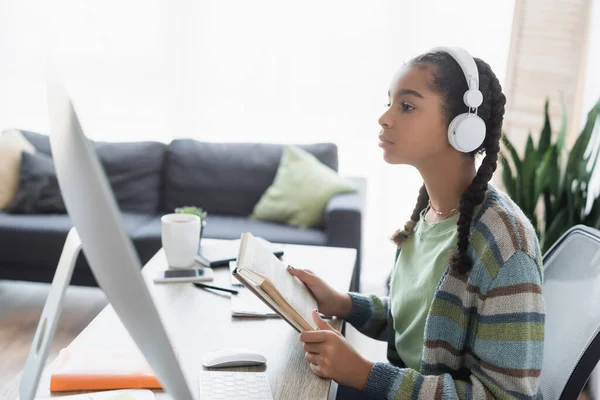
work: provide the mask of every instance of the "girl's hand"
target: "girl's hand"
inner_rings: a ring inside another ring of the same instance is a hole
[[[319,330],[317,331],[306,331],[300,334],[300,340],[304,343],[305,357],[310,364],[311,370],[320,377],[332,379],[338,383],[361,390],[365,387],[369,375],[374,364],[360,356],[341,334],[330,326],[321,318],[315,309],[313,312],[313,318]]]
[[[317,301],[319,311],[325,315],[334,316],[341,318],[345,318],[350,314],[352,306],[352,302],[348,294],[338,292],[309,270],[297,269],[289,266],[287,271],[304,283],[312,293]]]

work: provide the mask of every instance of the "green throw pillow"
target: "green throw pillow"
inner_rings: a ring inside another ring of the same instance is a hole
[[[251,218],[259,220],[264,220],[285,223],[303,228],[312,228],[322,224],[325,207],[331,198],[340,193],[355,191],[356,187],[352,182],[339,176],[335,171],[323,164],[311,154],[295,146],[287,146],[284,150],[273,184],[268,188],[254,208]]]

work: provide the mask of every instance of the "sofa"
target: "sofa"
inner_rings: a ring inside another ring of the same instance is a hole
[[[176,207],[194,205],[206,209],[208,216],[202,237],[221,239],[235,239],[247,231],[273,242],[354,248],[358,251],[357,263],[352,285],[353,291],[359,288],[362,223],[366,182],[364,178],[351,178],[358,188],[356,192],[341,194],[332,198],[327,205],[322,226],[312,229],[301,229],[287,225],[250,219],[253,208],[265,191],[273,182],[284,147],[279,144],[247,143],[211,143],[179,138],[168,144],[153,142],[117,143],[93,142],[120,209],[124,226],[134,245],[143,265],[161,248],[161,215],[173,212]],[[0,211],[0,279],[51,282],[68,232],[72,226],[67,214],[16,214]],[[323,163],[337,171],[338,167],[337,145],[330,143],[297,145],[312,154]],[[73,285],[97,286],[83,253],[77,261],[72,280]],[[48,137],[37,133],[21,131],[37,152],[52,156]]]

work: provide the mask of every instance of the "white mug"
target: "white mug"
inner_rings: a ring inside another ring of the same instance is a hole
[[[193,266],[200,242],[200,216],[189,214],[174,213],[165,215],[161,217],[162,227],[162,235],[161,233],[162,244],[169,266],[175,268],[188,268]]]

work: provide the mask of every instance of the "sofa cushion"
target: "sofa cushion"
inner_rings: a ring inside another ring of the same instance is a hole
[[[35,152],[35,148],[27,140],[19,130],[8,130],[0,133],[0,210],[5,208],[12,202],[18,191],[19,187],[19,182],[21,158],[22,152],[26,152],[31,153]]]
[[[64,245],[65,240],[72,224],[68,216],[63,214],[35,215],[16,215],[0,212],[0,264],[29,266],[44,267],[55,269]],[[122,213],[123,222],[125,229],[130,235],[152,218],[151,216],[133,213]],[[85,260],[79,259],[76,268],[80,268],[85,265]],[[144,258],[141,253],[140,258]]]
[[[156,142],[105,143],[100,142],[95,144],[96,149],[117,201],[121,210],[142,213],[157,214],[160,208],[164,159],[166,152],[166,145]]]
[[[48,136],[29,131],[21,130],[20,131],[23,135],[33,146],[37,152],[43,153],[47,155],[51,155],[51,150],[49,138]]]
[[[334,171],[317,160],[314,156],[295,146],[287,146],[284,152],[273,183],[265,192],[254,208],[251,218],[259,220],[284,223],[302,228],[313,228],[323,226],[324,213],[326,205],[335,195],[357,190],[352,182],[340,176]]]
[[[94,145],[117,201],[121,210],[134,212],[155,214],[159,212],[162,190],[162,171],[167,145],[156,142],[133,142],[117,143],[95,142]],[[49,136],[26,131],[22,131],[26,139],[30,141],[38,152],[51,155]]]
[[[242,216],[248,216],[266,189],[272,184],[285,146],[277,144],[247,143],[214,143],[200,142],[189,139],[174,140],[170,145],[165,164],[165,184],[163,212],[168,213],[181,206],[200,206],[210,214],[220,214]],[[324,164],[337,171],[338,165],[337,145],[330,143],[297,146],[312,154]]]
[[[21,160],[20,173],[19,190],[12,202],[6,207],[5,211],[10,213],[33,214],[42,214],[55,213],[66,214],[66,208],[60,190],[53,161],[50,156],[42,153],[31,153],[23,152]]]
[[[325,231],[309,229],[303,230],[292,227],[269,222],[255,221],[243,217],[233,216],[225,216],[210,214],[203,232],[203,238],[224,239],[239,239],[242,232],[251,232],[254,236],[259,236],[273,242],[296,244],[319,245],[326,245],[327,241]],[[146,253],[154,253],[161,248],[161,224],[160,217],[154,217],[137,230],[136,230],[132,237],[137,249]]]

